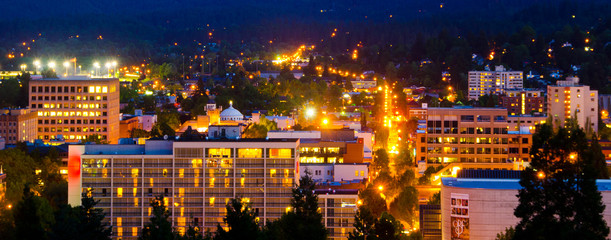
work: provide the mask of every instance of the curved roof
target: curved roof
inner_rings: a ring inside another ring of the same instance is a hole
[[[242,119],[244,117],[242,113],[236,109],[232,107],[232,103],[230,103],[230,107],[222,111],[220,114],[221,119],[234,118],[238,118]]]

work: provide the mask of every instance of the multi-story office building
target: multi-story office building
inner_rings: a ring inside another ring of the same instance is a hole
[[[30,106],[32,110],[37,111],[38,121],[37,138],[46,141],[56,139],[60,136],[64,138],[66,142],[76,142],[85,138],[89,135],[97,134],[111,143],[117,143],[119,138],[119,80],[115,78],[91,78],[79,76],[59,79],[34,79],[30,81]]]
[[[4,137],[6,144],[14,144],[25,141],[32,142],[36,139],[37,129],[37,119],[36,112],[33,112],[28,109],[11,109],[9,110],[4,110],[0,118],[0,137]]]
[[[441,205],[431,205],[427,204],[425,205],[419,205],[419,219],[420,231],[424,240],[436,240],[441,238]]]
[[[292,189],[298,181],[299,140],[276,139],[272,140],[250,139],[240,140],[212,140],[193,142],[147,141],[145,145],[71,145],[69,152],[68,172],[69,192],[69,204],[79,205],[82,191],[92,190],[92,196],[100,201],[98,207],[103,208],[107,216],[106,221],[113,225],[114,238],[135,239],[145,224],[149,222],[151,212],[150,201],[157,196],[163,195],[169,210],[172,223],[181,232],[190,224],[194,224],[204,229],[215,231],[218,223],[224,226],[222,218],[226,215],[225,205],[231,198],[242,197],[243,201],[248,201],[258,215],[260,223],[279,218],[290,206]],[[354,212],[356,208],[351,205],[344,205]]]
[[[502,107],[507,109],[509,115],[523,115],[530,114],[545,113],[545,99],[543,95],[543,91],[539,90],[521,89],[514,89],[510,90],[506,90],[504,95],[500,97],[500,104]]]
[[[333,240],[348,239],[349,233],[353,231],[354,217],[355,216],[358,202],[358,189],[316,189],[315,192],[318,196],[319,201],[318,201],[324,220],[325,218],[324,224],[329,232],[328,238]]]
[[[520,71],[508,71],[502,66],[496,66],[494,71],[469,71],[469,83],[468,100],[476,100],[480,97],[486,95],[503,93],[505,89],[523,89],[523,73]]]
[[[589,86],[579,84],[579,78],[575,77],[568,77],[566,81],[557,81],[557,85],[547,85],[547,92],[548,115],[554,119],[554,123],[564,124],[565,120],[576,117],[579,125],[587,131],[591,128],[594,132],[598,131],[598,90],[590,90]]]
[[[438,164],[459,163],[464,164],[495,163],[500,166],[508,162],[507,168],[513,168],[512,163],[524,161],[529,161],[529,150],[532,143],[532,134],[527,131],[508,131],[507,110],[502,108],[486,108],[456,107],[454,108],[427,108],[426,129],[417,131],[416,148],[416,159],[431,164]]]

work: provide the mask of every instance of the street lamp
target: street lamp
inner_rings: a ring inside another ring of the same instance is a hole
[[[94,62],[94,64],[93,64],[96,71],[95,70],[95,75],[98,76],[99,76],[99,72],[100,66],[99,62]]]
[[[314,116],[315,114],[315,110],[312,108],[307,108],[306,111],[306,117],[310,118]]]
[[[26,64],[22,64],[21,66],[20,64],[21,71],[25,72],[26,68],[27,70],[27,65]]]
[[[113,61],[112,63],[113,69],[113,77],[117,76],[116,75],[116,71],[117,61]]]
[[[111,63],[109,62],[108,61],[105,65],[105,66],[107,69],[107,75],[110,76],[110,71]]]
[[[70,63],[67,61],[63,63],[64,69],[65,67],[65,76],[67,76],[68,72],[68,67],[69,69]]]
[[[56,65],[55,66],[55,62],[52,61],[48,63],[49,68],[50,68],[54,71],[56,70],[54,69]]]
[[[32,63],[35,65],[36,69],[36,71],[40,71],[39,70],[41,64],[39,60],[36,60]]]

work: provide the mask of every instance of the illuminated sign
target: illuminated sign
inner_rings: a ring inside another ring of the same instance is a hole
[[[469,239],[470,228],[469,223],[469,194],[463,194],[451,193],[451,240],[462,240]]]

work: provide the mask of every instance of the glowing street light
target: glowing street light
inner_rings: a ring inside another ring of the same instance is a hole
[[[21,71],[25,71],[27,69],[27,65],[25,64],[24,64],[20,65],[20,67]]]
[[[107,69],[107,73],[109,77],[110,75],[110,69],[112,65],[110,62],[106,62],[105,66]]]
[[[98,76],[99,76],[99,72],[100,66],[99,62],[94,62],[94,64],[93,64],[96,71],[95,70],[95,75]]]
[[[541,179],[545,178],[545,174],[543,172],[539,172],[537,175],[538,178]]]
[[[36,60],[32,63],[35,65],[36,69],[36,71],[39,71],[39,69],[41,65],[40,61],[38,60]]]
[[[67,61],[63,63],[63,65],[65,69],[65,75],[66,77],[68,73],[68,69],[70,65],[70,62]]]
[[[56,67],[55,62],[52,61],[48,63],[49,68],[51,68],[54,72],[55,70],[55,65]]]
[[[310,118],[314,116],[315,114],[315,110],[313,108],[310,108],[306,109],[306,117]]]

